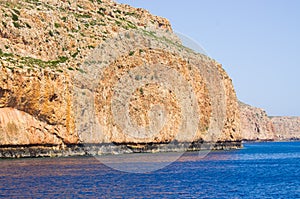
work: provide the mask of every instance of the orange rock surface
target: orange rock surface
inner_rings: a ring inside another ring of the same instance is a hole
[[[0,26],[0,145],[57,145],[93,143],[164,143],[176,140],[181,142],[208,141],[241,141],[239,107],[231,80],[220,64],[205,55],[199,54],[181,45],[180,40],[172,31],[171,26],[166,19],[152,15],[146,10],[133,8],[127,5],[121,5],[109,0],[96,1],[84,0],[73,2],[53,0],[41,0],[37,1],[0,1],[0,15],[2,16]]]

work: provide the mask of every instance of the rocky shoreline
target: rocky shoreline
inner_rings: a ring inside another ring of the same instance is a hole
[[[110,143],[94,144],[75,144],[62,146],[56,145],[36,145],[2,146],[0,148],[0,158],[32,158],[55,157],[82,156],[88,156],[111,155],[121,154],[144,153],[150,153],[173,152],[198,151],[209,150],[229,150],[238,149],[242,148],[242,141],[236,141],[220,142],[214,143],[204,142],[200,142],[188,143],[180,143],[176,142],[168,143],[155,144],[151,143],[145,144],[137,144],[133,143],[125,144]]]
[[[73,144],[61,146],[62,145],[14,145],[0,146],[0,158],[3,159],[28,158],[53,158],[58,157],[83,156],[91,156],[114,155],[124,154],[143,153],[183,152],[200,151],[210,150],[214,151],[225,150],[233,150],[242,149],[244,143],[274,142],[295,142],[300,141],[300,139],[296,139],[276,140],[272,139],[258,140],[250,140],[244,139],[240,141],[219,141],[215,143],[203,142],[204,141],[189,143],[178,143],[178,142],[155,144],[155,143],[140,144],[132,143],[121,144],[117,143],[86,144]]]

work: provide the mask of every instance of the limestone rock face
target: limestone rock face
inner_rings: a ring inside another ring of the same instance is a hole
[[[276,136],[274,132],[274,126],[272,122],[265,111],[262,109],[250,106],[241,102],[239,102],[240,107],[241,121],[241,130],[242,138],[246,140],[272,140],[276,139]]]
[[[53,144],[72,143],[77,142],[78,138],[74,131],[74,121],[72,118],[71,108],[72,104],[72,97],[68,81],[68,75],[60,75],[50,70],[36,71],[37,70],[28,71],[23,69],[13,70],[2,67],[0,75],[1,86],[0,91],[0,106],[1,118],[0,122],[2,128],[1,132],[3,133],[0,143],[5,145],[14,144],[22,145],[25,144],[49,144]],[[16,132],[12,130],[8,131],[4,129],[9,129],[9,126],[13,126]],[[18,141],[10,142],[11,139],[19,140]],[[48,136],[53,137],[50,142]],[[40,138],[42,136],[45,140]]]
[[[153,15],[142,9],[136,9],[126,5],[120,5],[108,0],[97,1],[83,0],[73,2],[50,0],[38,1],[13,1],[1,2],[0,47],[0,146],[37,145],[56,145],[114,143],[120,144],[125,143],[138,144],[153,143],[167,143],[175,140],[179,142],[215,141],[241,141],[239,107],[231,80],[223,69],[221,65],[214,60],[182,46],[167,20]]]
[[[107,139],[117,143],[128,142],[138,142],[142,143],[155,142],[168,142],[174,140],[182,142],[192,142],[197,140],[218,141],[231,141],[240,140],[238,107],[234,90],[231,81],[225,72],[217,62],[203,55],[197,54],[187,49],[182,49],[171,43],[153,39],[147,35],[142,35],[138,32],[131,32],[130,35],[126,33],[106,43],[113,43],[118,47],[118,51],[105,44],[96,49],[82,68],[86,71],[93,71],[94,77],[84,74],[75,76],[76,87],[85,92],[89,92],[88,97],[93,95],[89,88],[95,88],[95,114],[93,118],[87,117],[85,126],[95,125],[93,129],[101,129]],[[159,108],[166,121],[149,120],[153,109]],[[78,101],[87,101],[83,95]],[[89,109],[83,103],[81,109]],[[127,113],[131,120],[127,121]],[[126,132],[127,127],[131,132]],[[83,79],[91,79],[87,82]],[[157,123],[151,125],[151,121]],[[133,95],[127,96],[128,92]]]
[[[241,132],[243,140],[273,140],[277,141],[284,140],[289,140],[300,139],[300,117],[272,117],[268,116],[266,112],[263,109],[250,106],[239,101],[240,112],[241,116]]]
[[[0,126],[1,140],[1,145],[32,145],[37,144],[42,145],[46,144],[53,145],[57,145],[62,144],[61,137],[56,133],[62,133],[66,130],[60,126],[53,126],[41,121],[36,119],[31,115],[13,108],[2,108],[0,114],[1,128]],[[62,136],[65,138],[68,136]]]
[[[275,134],[278,140],[299,140],[300,138],[300,117],[270,117],[275,129]]]

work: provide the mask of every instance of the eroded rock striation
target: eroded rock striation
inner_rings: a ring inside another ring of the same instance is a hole
[[[0,153],[2,157],[24,157],[121,153],[161,151],[176,151],[183,147],[189,150],[199,150],[216,144],[217,149],[240,147],[241,136],[239,107],[231,80],[220,64],[205,55],[199,54],[181,45],[180,41],[172,31],[171,26],[166,19],[154,16],[142,9],[137,9],[108,0],[81,0],[72,2],[51,0],[28,0],[26,1],[1,1],[0,46]]]

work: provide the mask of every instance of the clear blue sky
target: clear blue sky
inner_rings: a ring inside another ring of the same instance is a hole
[[[170,20],[174,30],[186,35],[192,38],[202,46],[210,56],[220,62],[232,79],[239,99],[244,102],[265,109],[269,115],[279,115],[300,116],[300,0],[189,0],[185,1],[173,0],[117,0],[117,2],[124,3],[137,7],[145,8],[155,15],[162,16]]]

